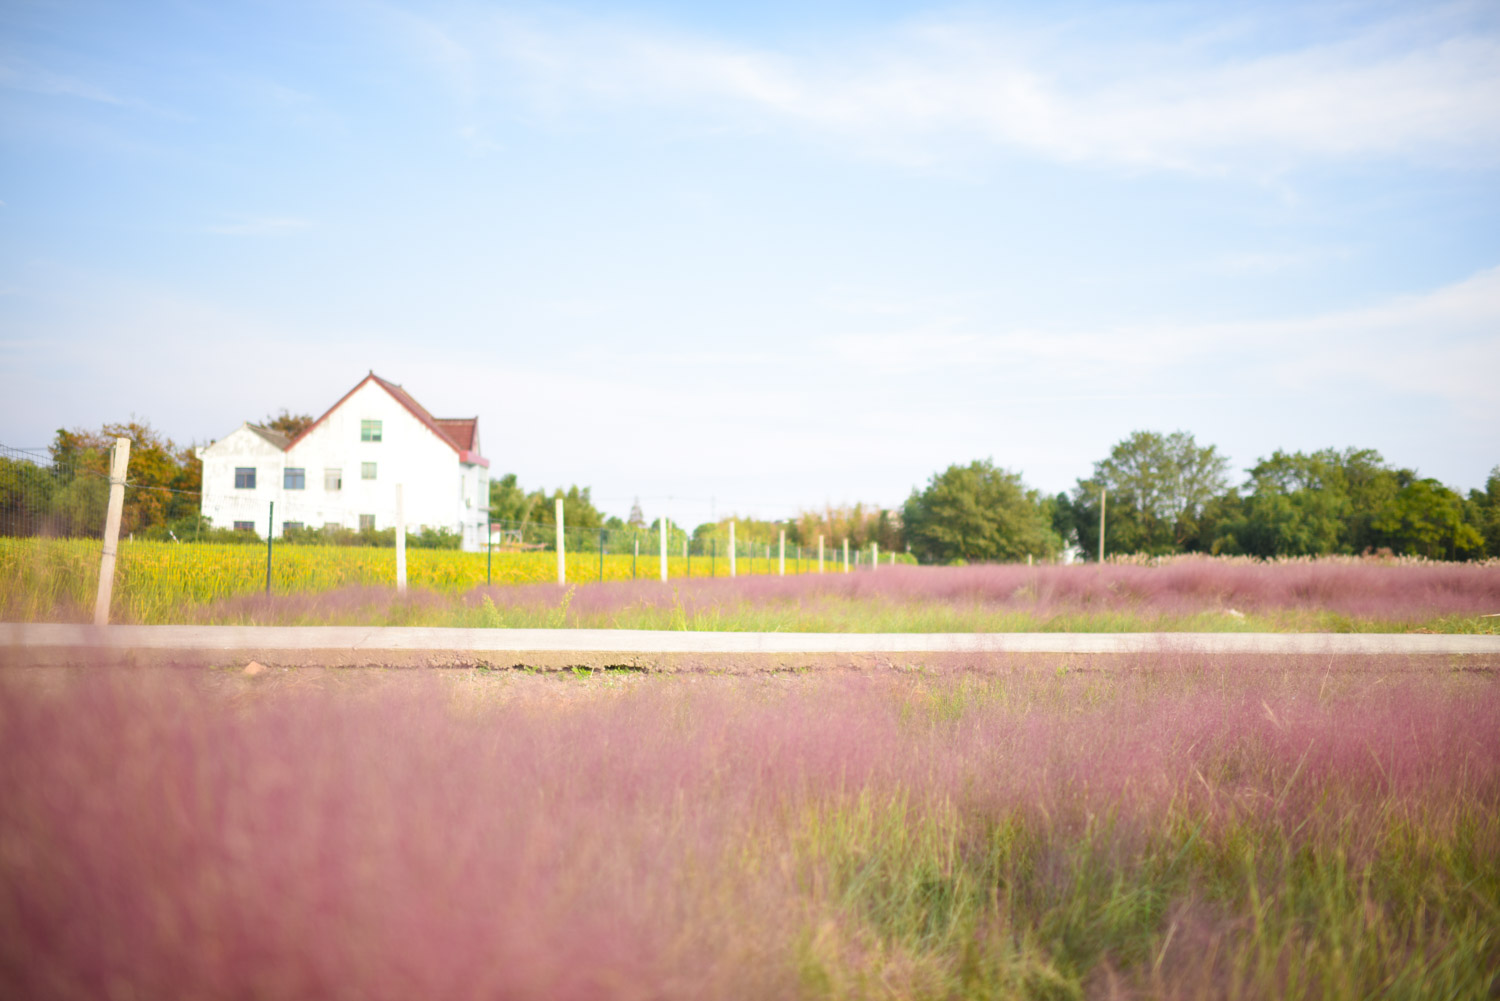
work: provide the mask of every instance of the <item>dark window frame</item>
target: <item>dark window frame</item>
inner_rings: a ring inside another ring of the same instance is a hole
[[[235,489],[256,489],[257,473],[257,467],[235,467]]]

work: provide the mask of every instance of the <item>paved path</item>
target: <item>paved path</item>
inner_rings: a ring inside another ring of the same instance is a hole
[[[278,650],[371,652],[392,651],[462,654],[599,653],[646,655],[754,654],[1049,653],[1089,653],[1190,652],[1225,654],[1500,654],[1500,635],[1277,633],[767,633],[570,629],[480,629],[399,627],[130,626],[0,623],[0,648],[91,649],[109,651],[211,651],[227,653]]]

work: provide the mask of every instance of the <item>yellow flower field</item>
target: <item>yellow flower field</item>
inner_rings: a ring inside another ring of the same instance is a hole
[[[147,623],[179,622],[185,609],[229,597],[265,591],[268,559],[264,546],[165,542],[121,541],[119,549],[111,621]],[[0,538],[0,616],[9,621],[80,620],[91,616],[97,585],[102,543],[95,539]],[[270,577],[272,594],[319,592],[347,586],[395,586],[395,550],[389,548],[295,545],[278,545],[273,548]],[[407,549],[408,586],[453,593],[486,584],[487,554],[449,550]],[[556,580],[556,555],[546,551],[496,551],[488,560],[488,579],[496,585],[542,583]],[[728,558],[674,556],[668,559],[669,578],[728,576]],[[587,583],[601,579],[601,561],[597,552],[567,555],[568,582]],[[602,562],[602,580],[632,580],[633,556],[606,554]],[[776,573],[777,560],[739,558],[739,574]],[[657,555],[641,555],[633,570],[642,579],[655,579],[660,571]],[[788,556],[786,573],[817,572],[816,560],[797,561]],[[837,569],[830,559],[827,571]]]

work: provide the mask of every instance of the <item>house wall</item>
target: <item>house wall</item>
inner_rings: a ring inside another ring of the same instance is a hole
[[[283,452],[246,426],[242,426],[222,439],[197,451],[203,463],[203,489],[200,512],[216,527],[232,528],[237,521],[252,521],[258,534],[265,536],[271,502],[280,500],[282,478]],[[256,486],[252,489],[238,489],[234,487],[236,467],[256,468]],[[278,504],[276,533],[280,534],[280,504]]]
[[[314,528],[332,524],[358,530],[361,515],[373,515],[377,530],[395,525],[397,482],[404,486],[404,514],[408,532],[428,527],[460,531],[464,550],[482,549],[487,503],[487,470],[476,464],[461,463],[459,453],[376,383],[366,382],[284,454],[245,427],[204,451],[204,512],[215,524],[227,527],[245,516],[232,514],[258,504],[257,530],[264,533],[267,502],[275,500],[275,535],[280,535],[286,522],[297,522]],[[234,489],[234,466],[253,464],[258,468],[256,491]],[[304,489],[284,489],[282,477],[286,468],[304,469]],[[382,441],[362,442],[362,420],[380,420]],[[330,468],[341,471],[341,487],[331,490],[325,487],[325,474]],[[363,479],[362,465],[375,462],[375,479]]]

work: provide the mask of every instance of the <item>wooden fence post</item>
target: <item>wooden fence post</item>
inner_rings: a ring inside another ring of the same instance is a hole
[[[407,588],[406,539],[406,531],[404,517],[404,509],[403,484],[397,482],[395,486],[396,512],[395,537],[396,559],[396,586],[398,593],[404,593]]]
[[[555,504],[557,571],[558,584],[562,586],[566,584],[565,547],[564,534],[564,505],[562,497],[557,497]]]
[[[108,502],[94,618],[95,626],[107,625],[110,608],[117,553],[119,532],[123,509],[123,495],[128,465],[130,442],[128,438],[117,438],[112,453]]]

